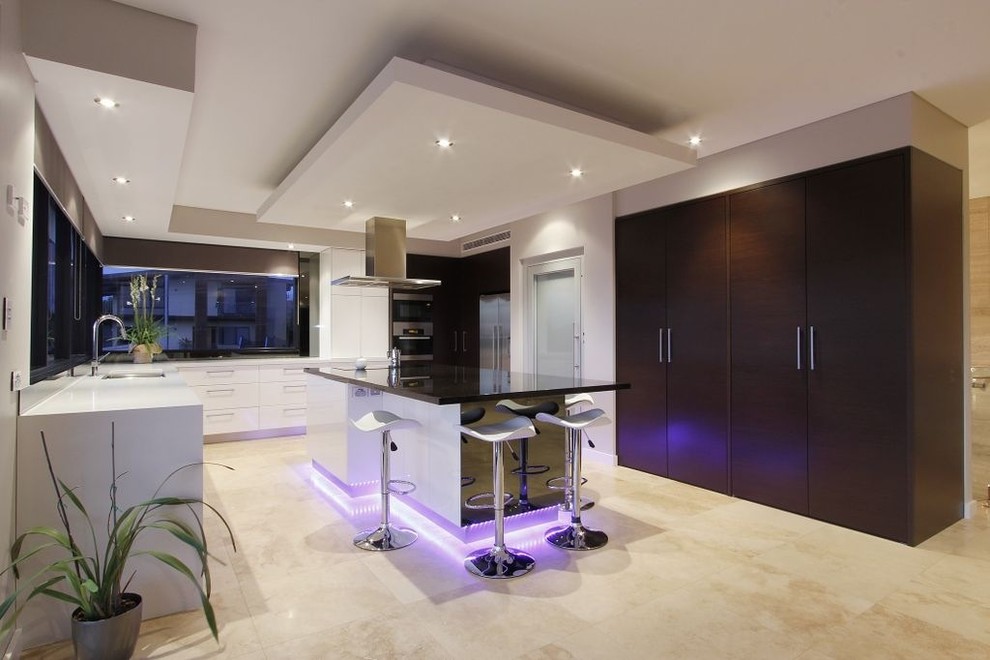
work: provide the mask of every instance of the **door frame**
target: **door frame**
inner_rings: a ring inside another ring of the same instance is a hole
[[[536,311],[536,280],[538,276],[564,271],[573,271],[575,280],[575,318],[574,339],[579,340],[575,352],[575,375],[580,376],[583,370],[583,359],[584,337],[582,307],[583,251],[543,256],[525,264],[525,304],[526,308],[525,337],[525,372],[535,373],[536,361],[537,316]]]

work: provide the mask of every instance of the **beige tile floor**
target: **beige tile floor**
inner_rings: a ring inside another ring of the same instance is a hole
[[[380,554],[356,550],[349,541],[357,529],[376,521],[375,497],[358,500],[354,515],[313,487],[303,437],[207,445],[206,459],[230,464],[236,471],[209,468],[206,480],[207,499],[222,509],[236,531],[237,553],[221,543],[216,523],[209,528],[225,566],[216,566],[214,600],[221,629],[219,645],[211,638],[199,611],[144,622],[136,657],[174,659],[223,657],[247,660],[322,658],[738,658],[823,660],[829,658],[990,658],[990,521],[984,508],[915,549],[623,468],[586,464],[589,487],[598,504],[585,515],[586,524],[609,532],[610,544],[597,552],[574,554],[551,548],[531,533],[510,534],[509,544],[521,544],[538,560],[535,572],[510,582],[483,581],[465,573],[459,557],[484,542],[464,546],[448,537],[425,535],[408,549]],[[31,658],[71,658],[71,649],[64,645],[32,650]]]

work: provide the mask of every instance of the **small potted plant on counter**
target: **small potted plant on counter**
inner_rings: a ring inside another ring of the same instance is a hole
[[[210,602],[211,584],[208,547],[202,520],[194,506],[202,505],[214,512],[223,524],[235,550],[232,532],[226,520],[213,506],[198,498],[160,495],[162,490],[173,476],[182,471],[206,464],[194,463],[177,468],[164,479],[151,498],[123,508],[118,505],[116,494],[119,476],[116,471],[113,424],[111,424],[111,475],[106,540],[100,543],[92,518],[73,489],[57,478],[43,432],[41,438],[48,469],[57,498],[56,507],[62,528],[34,527],[17,536],[10,550],[11,563],[0,575],[11,571],[18,579],[17,589],[0,604],[0,638],[13,628],[17,616],[26,604],[36,596],[45,596],[75,605],[72,615],[72,638],[77,660],[125,660],[131,657],[137,641],[142,618],[142,597],[127,590],[134,573],[126,574],[124,568],[131,556],[148,555],[161,562],[192,583],[198,591],[202,609],[211,632],[218,641],[218,631],[214,611]],[[148,530],[161,530],[195,551],[200,563],[199,571],[195,571],[173,554],[153,549],[137,549],[135,544]],[[164,515],[177,509],[189,512],[194,522]],[[33,575],[22,576],[21,571],[30,565]],[[43,555],[45,564],[37,565]]]
[[[142,274],[131,277],[130,284],[130,300],[133,311],[133,326],[127,329],[127,337],[130,342],[130,350],[134,356],[134,363],[148,363],[163,350],[158,341],[166,334],[166,327],[154,317],[154,309],[156,301],[157,284],[160,276],[156,275],[149,281],[147,275]]]

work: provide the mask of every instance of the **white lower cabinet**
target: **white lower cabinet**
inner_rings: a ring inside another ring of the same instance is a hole
[[[204,436],[249,433],[273,435],[279,432],[295,432],[306,427],[307,398],[305,368],[320,366],[318,362],[293,362],[280,364],[210,365],[181,366],[177,368],[203,404]]]

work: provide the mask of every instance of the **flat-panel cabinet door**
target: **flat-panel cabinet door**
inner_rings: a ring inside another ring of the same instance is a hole
[[[729,249],[731,343],[731,490],[735,496],[807,515],[807,385],[805,255],[804,180],[793,180],[734,194],[729,197]]]
[[[667,385],[666,393],[668,477],[719,492],[728,493],[728,319],[726,198],[719,197],[675,207],[666,211],[666,356]]]
[[[662,213],[652,213],[618,221],[615,230],[616,296],[616,358],[617,380],[631,383],[631,389],[617,392],[617,452],[620,465],[664,476],[668,473],[667,457],[666,376],[663,360],[665,349],[665,318],[664,226]]]
[[[808,322],[814,329],[814,368],[809,374],[809,444],[810,514],[831,522],[898,540],[907,541],[908,464],[907,385],[908,328],[906,242],[906,163],[902,154],[813,175],[807,179],[808,281]]]

